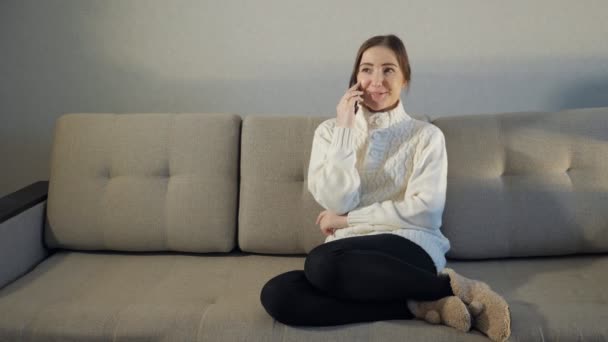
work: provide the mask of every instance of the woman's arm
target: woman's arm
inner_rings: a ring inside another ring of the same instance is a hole
[[[364,224],[379,225],[388,225],[402,228],[439,229],[442,223],[442,215],[445,203],[447,179],[447,154],[445,148],[445,138],[440,129],[435,126],[428,126],[427,138],[423,140],[419,156],[415,161],[414,166],[403,200],[399,201],[388,200],[350,211],[348,215],[348,225]]]
[[[316,129],[314,137],[308,173],[308,189],[319,204],[326,209],[340,215],[347,213],[359,204],[360,178],[355,166],[356,162],[356,151],[354,141],[355,128],[338,127],[325,122]]]

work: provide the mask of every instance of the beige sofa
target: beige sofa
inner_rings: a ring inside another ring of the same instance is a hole
[[[464,334],[443,326],[432,326],[420,321],[387,321],[322,328],[286,326],[273,320],[262,308],[258,297],[263,284],[276,274],[303,267],[304,255],[324,240],[314,220],[321,209],[306,189],[306,173],[314,129],[326,118],[310,117],[209,114],[71,114],[60,117],[56,126],[47,196],[47,182],[39,182],[0,200],[0,341],[484,341],[486,337],[476,332]],[[512,315],[512,341],[608,341],[608,133],[608,107],[550,113],[516,113],[461,116],[432,120],[445,134],[449,160],[447,201],[442,231],[452,242],[448,265],[465,275],[486,281],[509,301]]]

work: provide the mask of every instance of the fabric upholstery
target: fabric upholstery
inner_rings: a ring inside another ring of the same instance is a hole
[[[314,132],[319,125],[331,117],[258,115],[244,117],[243,122],[241,144],[239,227],[238,240],[239,246],[243,251],[263,253],[284,254],[301,254],[306,253],[325,240],[315,222],[318,215],[324,208],[318,205],[308,190],[307,176]],[[408,113],[411,117],[428,122],[429,117],[421,115]]]
[[[279,273],[303,268],[304,257],[248,255],[244,254],[220,255],[200,255],[147,253],[143,254],[90,252],[61,252],[51,256],[30,273],[0,291],[0,312],[9,313],[0,319],[0,341],[81,341],[86,340],[149,341],[390,341],[411,339],[419,341],[488,341],[477,332],[465,334],[444,326],[434,326],[418,321],[399,320],[321,328],[286,326],[273,320],[264,310],[259,300],[260,290],[266,281]],[[608,326],[597,323],[608,321],[608,296],[600,284],[608,284],[608,256],[580,256],[563,258],[540,258],[486,261],[453,262],[448,265],[464,275],[484,280],[505,297],[512,307],[512,341],[565,341],[580,340],[582,331],[585,340],[605,340],[608,336]]]
[[[284,254],[301,254],[306,253],[319,244],[323,242],[324,238],[315,222],[318,215],[324,209],[317,203],[309,192],[306,180],[314,131],[319,124],[328,118],[312,117],[249,116],[243,119],[241,157],[241,172],[239,218],[239,232],[238,237],[241,250],[250,252]]]
[[[444,132],[448,157],[448,184],[442,231],[451,242],[449,257],[466,259],[521,256],[560,255],[579,253],[595,253],[608,251],[608,179],[608,115],[608,107],[548,113],[513,113],[440,118],[432,122]]]
[[[235,246],[238,185],[238,172],[240,117],[226,114],[69,114],[61,117],[57,122],[52,155],[48,207],[49,225],[46,230],[46,242],[52,247],[86,250],[218,252],[229,251]]]

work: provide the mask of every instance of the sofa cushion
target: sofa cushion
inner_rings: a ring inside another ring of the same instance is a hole
[[[482,258],[608,252],[608,176],[608,107],[550,113],[514,113],[440,118],[432,122],[445,133],[448,156],[448,184],[442,231],[451,242],[450,258]]]
[[[251,252],[285,254],[307,253],[317,245],[323,242],[323,236],[314,222],[320,211],[324,210],[314,199],[309,192],[306,178],[312,145],[312,140],[316,127],[327,118],[294,116],[290,117],[264,116],[246,116],[243,121],[241,148],[241,171],[238,242],[241,250]]]
[[[238,188],[238,161],[241,117],[225,114],[68,114],[57,120],[52,155],[48,204],[48,225],[46,231],[46,242],[51,247],[88,250],[221,252],[233,249],[236,239],[236,220]]]
[[[260,291],[265,282],[276,275],[290,270],[303,268],[304,257],[246,255],[242,254],[211,256],[148,253],[144,254],[89,252],[61,252],[53,255],[28,274],[0,291],[0,312],[5,313],[0,320],[0,341],[82,341],[87,340],[210,341],[392,341],[406,338],[413,341],[488,341],[477,332],[465,334],[443,326],[432,326],[420,321],[398,320],[330,327],[289,327],[274,321],[265,311],[260,302]],[[506,261],[483,261],[453,262],[448,265],[465,275],[485,280],[510,302],[512,318],[512,341],[545,340],[549,341],[600,340],[608,335],[608,326],[600,323],[608,321],[608,298],[604,286],[608,281],[608,256],[580,256],[564,258],[519,259]]]
[[[324,209],[318,205],[308,190],[307,177],[310,156],[315,129],[324,121],[331,117],[259,115],[245,117],[243,121],[241,148],[241,170],[238,244],[242,251],[281,254],[301,254],[306,253],[325,240],[315,222],[318,215]],[[411,113],[411,117],[428,122],[429,117]]]

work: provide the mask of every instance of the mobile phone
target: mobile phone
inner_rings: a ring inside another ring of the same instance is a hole
[[[358,111],[358,101],[355,101],[354,108],[354,114],[356,115]],[[361,91],[362,89],[360,84],[357,88],[357,90]]]

